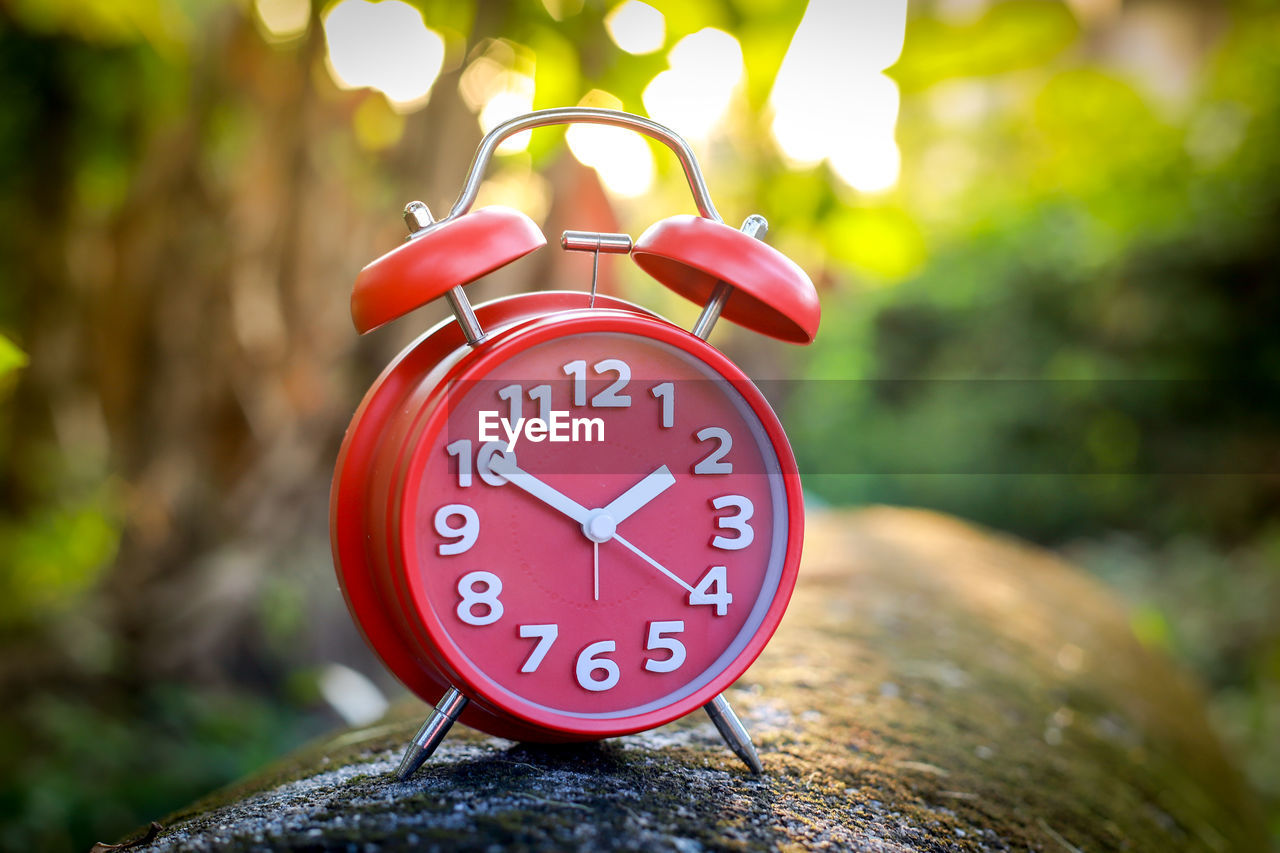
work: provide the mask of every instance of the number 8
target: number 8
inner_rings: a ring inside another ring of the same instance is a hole
[[[462,599],[456,609],[457,616],[463,622],[470,625],[481,626],[492,624],[502,617],[504,609],[498,597],[502,590],[502,582],[495,574],[485,571],[474,571],[465,575],[459,580],[457,590]],[[489,611],[481,616],[476,616],[472,610],[477,605],[485,605]],[[475,588],[476,584],[485,584],[484,592],[477,592]]]

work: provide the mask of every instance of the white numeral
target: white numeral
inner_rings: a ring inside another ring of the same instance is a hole
[[[661,401],[661,427],[670,429],[674,423],[674,383],[666,382],[657,385],[650,389],[651,395]]]
[[[616,651],[616,642],[609,639],[590,644],[580,653],[576,661],[575,672],[578,683],[586,690],[597,692],[608,690],[618,683],[620,676],[619,666],[611,659],[595,656]],[[601,678],[594,677],[594,673],[601,670],[606,674]]]
[[[457,457],[457,464],[458,486],[462,488],[469,487],[472,482],[471,459],[471,441],[467,439],[459,439],[447,445],[445,449],[449,455]]]
[[[466,552],[475,544],[479,533],[479,517],[473,508],[464,504],[449,504],[441,507],[436,513],[434,519],[435,530],[441,537],[458,541],[438,545],[439,555],[454,555]],[[462,526],[450,526],[449,519],[456,516],[462,519]]]
[[[558,636],[558,625],[554,624],[519,625],[519,637],[528,639],[537,638],[538,642],[521,668],[521,673],[531,673],[536,671]]]
[[[593,367],[597,374],[602,374],[607,371],[617,373],[618,377],[613,383],[592,398],[591,403],[592,407],[629,407],[631,403],[631,396],[620,393],[630,381],[631,375],[629,366],[621,359],[609,358],[596,363]]]
[[[684,621],[655,621],[649,623],[646,650],[666,650],[670,652],[669,657],[661,660],[651,658],[646,660],[644,665],[646,670],[659,673],[671,672],[679,668],[686,660],[686,648],[680,641],[672,637],[664,637],[661,635],[684,632]]]
[[[470,487],[473,483],[471,457],[472,441],[468,439],[459,439],[447,445],[445,449],[449,455],[457,458],[458,487],[463,488]],[[488,468],[494,453],[505,453],[506,444],[502,441],[493,441],[482,444],[476,458],[475,467],[483,481],[489,485],[500,486],[505,484],[506,480],[492,473]]]
[[[732,448],[732,435],[726,430],[719,427],[706,427],[696,433],[697,441],[704,442],[713,440],[718,442],[718,446],[696,464],[693,470],[693,474],[730,474],[734,470],[731,463],[722,461]]]
[[[717,527],[736,531],[738,535],[733,538],[717,535],[712,540],[712,547],[725,550],[739,550],[747,547],[754,541],[754,531],[749,522],[753,515],[753,504],[747,497],[736,495],[728,495],[711,499],[712,507],[718,510],[731,507],[737,510],[736,514],[716,518]]]
[[[508,402],[508,416],[507,421],[513,428],[522,419],[522,387],[516,383],[502,388],[496,393],[498,397]]]
[[[529,398],[538,405],[538,418],[545,423],[550,423],[552,410],[551,405],[552,388],[548,383],[531,388],[528,393]]]
[[[565,364],[563,370],[565,374],[573,377],[573,405],[583,407],[586,403],[586,389],[585,385],[586,375],[586,361],[580,359]]]
[[[712,566],[699,582],[693,592],[689,594],[688,600],[690,605],[715,605],[717,617],[727,615],[727,607],[732,601],[732,596],[727,590],[726,568],[722,566]]]
[[[500,486],[506,483],[506,479],[490,471],[490,464],[495,453],[506,456],[505,443],[501,441],[494,441],[483,444],[477,454],[476,463],[477,470],[482,480],[489,485]]]
[[[629,407],[631,403],[631,396],[620,393],[630,381],[631,373],[627,363],[619,359],[610,358],[601,360],[592,366],[597,375],[608,372],[616,373],[617,377],[611,384],[591,398],[591,407]],[[586,361],[580,359],[569,362],[563,366],[563,372],[573,378],[573,405],[578,406],[585,406],[587,401],[586,388]]]
[[[462,599],[455,610],[460,621],[470,625],[483,626],[491,624],[499,620],[503,614],[504,608],[498,597],[502,590],[502,582],[495,574],[485,571],[474,571],[465,575],[459,580],[457,590]],[[488,609],[483,615],[475,615],[474,609],[478,604]],[[481,591],[476,590],[476,584],[483,584],[485,588]]]

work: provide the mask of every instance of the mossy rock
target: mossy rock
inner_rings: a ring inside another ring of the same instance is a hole
[[[754,736],[766,773],[754,778],[726,748],[701,712],[659,730],[596,744],[552,747],[513,744],[458,727],[428,764],[406,783],[390,780],[403,746],[425,714],[425,705],[402,706],[381,723],[310,746],[274,768],[162,821],[164,830],[136,850],[619,849],[696,851],[704,849],[1249,851],[1267,848],[1261,811],[1206,726],[1202,697],[1179,671],[1135,641],[1124,614],[1096,581],[1044,552],[925,511],[871,510],[811,514],[800,583],[783,625],[758,662],[727,695]]]

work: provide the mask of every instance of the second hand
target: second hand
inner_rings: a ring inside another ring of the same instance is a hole
[[[616,533],[612,537],[613,540],[618,542],[638,556],[650,565],[678,584],[691,594],[697,592],[694,588],[625,539]]]

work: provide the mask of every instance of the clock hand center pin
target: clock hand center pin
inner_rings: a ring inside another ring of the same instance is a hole
[[[587,538],[593,542],[599,544],[609,541],[615,534],[617,526],[617,520],[606,509],[591,509],[582,524],[583,531]]]

